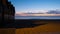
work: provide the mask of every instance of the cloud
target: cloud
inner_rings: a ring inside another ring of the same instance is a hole
[[[31,10],[30,12],[26,11],[27,12],[21,11],[23,12],[16,12],[16,17],[17,15],[22,16],[60,16],[60,11],[58,10],[48,10],[50,11],[46,10]]]
[[[26,11],[15,12],[18,13],[45,13],[49,11],[47,10],[24,10]]]
[[[51,10],[45,13],[49,14],[60,14],[60,10]]]
[[[23,13],[25,14],[17,14],[14,16],[60,16],[60,14],[27,14]]]
[[[30,11],[33,13],[45,13],[49,10],[32,10],[34,11]]]

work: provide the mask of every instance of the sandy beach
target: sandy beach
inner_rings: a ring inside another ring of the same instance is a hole
[[[8,34],[60,34],[60,19],[59,21],[55,20],[44,20],[46,21],[42,20],[37,20],[39,21],[35,20],[37,21],[32,22],[36,24],[46,23],[47,24],[35,26],[30,28],[29,27],[27,28],[2,28],[4,29],[0,28],[0,34],[5,34],[3,33]]]
[[[51,22],[48,22],[47,20],[48,23],[44,25],[37,26],[32,28],[28,28],[16,29],[16,34],[60,34],[60,22],[57,21],[53,22],[55,21]],[[41,22],[43,21],[38,21]]]

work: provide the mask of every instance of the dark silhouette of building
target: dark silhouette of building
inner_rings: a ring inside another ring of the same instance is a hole
[[[6,23],[10,23],[14,22],[14,21],[15,17],[14,19],[15,15],[15,7],[11,4],[12,3],[7,1],[9,0],[0,0],[0,24],[5,25]],[[4,24],[4,22],[5,22],[5,23]]]
[[[2,12],[2,16],[3,14],[5,18],[6,16],[8,20],[10,16],[10,18],[13,17],[14,17],[15,13],[15,7],[11,4],[12,3],[7,1],[9,0],[0,0],[0,15]]]

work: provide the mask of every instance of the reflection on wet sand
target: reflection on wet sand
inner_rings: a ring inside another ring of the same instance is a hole
[[[16,34],[60,34],[60,21],[40,21],[43,22],[47,22],[47,24],[34,27],[35,28],[28,28],[16,29]],[[38,24],[37,21],[36,23]],[[40,22],[39,20],[38,22]]]
[[[52,20],[52,21],[47,20],[49,21],[43,20],[45,21],[41,20],[37,20],[39,21],[34,21],[35,24],[38,24],[45,23],[45,24],[37,26],[30,28],[16,28],[18,29],[14,28],[4,28],[2,29],[1,27],[0,32],[0,34],[60,34],[60,21],[56,21]]]

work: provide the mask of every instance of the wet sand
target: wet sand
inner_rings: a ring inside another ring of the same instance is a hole
[[[60,34],[60,21],[35,21],[38,25],[40,22],[44,22],[42,23],[46,22],[47,24],[42,25],[31,28],[26,28],[16,29],[16,34]]]
[[[8,28],[10,29],[6,28],[2,29],[1,27],[0,32],[0,34],[60,34],[60,19],[59,21],[57,20],[41,20],[35,21],[37,20],[34,21],[33,19],[33,23],[36,24],[46,23],[46,24],[33,27],[29,28],[13,28],[15,29],[11,28],[12,29]]]

